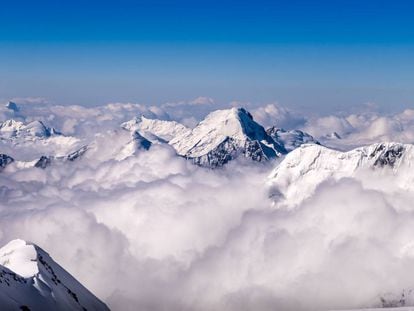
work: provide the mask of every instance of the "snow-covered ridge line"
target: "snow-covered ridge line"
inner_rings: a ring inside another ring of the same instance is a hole
[[[55,128],[48,127],[41,121],[33,121],[25,124],[25,123],[11,119],[0,123],[0,137],[4,139],[29,138],[35,139],[36,138],[47,138],[54,135],[62,135]]]
[[[141,136],[142,136],[149,140],[153,139],[168,142],[175,137],[191,131],[190,129],[179,123],[175,121],[170,121],[154,119],[150,119],[143,116],[137,117],[129,121],[122,123],[121,127],[132,132],[139,132]]]
[[[13,240],[0,249],[0,304],[2,308],[14,310],[98,310],[109,310],[106,305],[102,302],[61,267],[43,250],[39,247],[33,244],[20,240]]]
[[[258,161],[279,156],[287,151],[268,135],[262,126],[255,122],[249,112],[242,108],[233,108],[226,110],[218,110],[211,113],[190,132],[186,133],[171,140],[170,143],[176,150],[178,154],[202,163],[205,159],[207,165],[219,166],[224,164],[239,154],[246,156]],[[227,154],[230,157],[221,157],[223,153]]]
[[[410,144],[392,143],[379,143],[359,148],[346,152],[338,151],[314,144],[301,146],[287,155],[283,161],[275,168],[269,176],[268,183],[271,189],[271,195],[276,201],[281,200],[286,200],[291,206],[299,203],[312,194],[318,185],[329,178],[338,179],[345,177],[354,177],[368,171],[387,174],[400,174],[399,182],[401,183],[401,187],[414,190],[411,185],[412,177],[408,174],[404,174],[404,169],[411,168],[414,161],[414,146]]]
[[[121,127],[131,133],[130,139],[121,146],[114,148],[112,158],[121,161],[142,151],[150,148],[152,144],[168,144],[181,156],[198,165],[211,168],[220,167],[232,160],[241,157],[247,158],[259,162],[267,161],[283,155],[304,143],[318,143],[312,136],[299,130],[287,131],[274,127],[266,130],[256,122],[248,111],[242,108],[232,108],[212,112],[202,121],[195,128],[191,129],[175,121],[158,120],[140,116],[121,124]],[[40,120],[25,124],[22,122],[11,119],[0,123],[0,138],[4,144],[10,144],[9,150],[5,153],[13,158],[17,163],[24,162],[20,167],[31,167],[34,160],[36,167],[45,168],[55,160],[61,160],[66,157],[60,155],[68,153],[75,148],[79,148],[82,140],[74,137],[61,135],[57,130],[47,127]],[[35,158],[30,158],[30,154],[22,158],[17,149],[34,149]],[[81,144],[91,144],[90,140]],[[95,138],[100,134],[95,132]],[[70,161],[70,154],[67,157]]]
[[[232,109],[217,110],[212,112],[194,128],[190,129],[174,121],[153,120],[143,117],[136,118],[122,124],[122,128],[138,134],[153,143],[168,143],[176,150],[177,154],[186,158],[198,165],[212,168],[219,167],[236,158],[242,156],[260,162],[281,156],[292,150],[303,143],[319,143],[310,135],[299,130],[289,131],[274,127],[266,130],[254,120],[251,114],[243,108],[230,108]]]

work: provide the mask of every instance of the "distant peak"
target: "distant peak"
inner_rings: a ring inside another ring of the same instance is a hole
[[[5,105],[6,107],[7,108],[14,111],[14,112],[18,112],[20,109],[17,104],[11,101],[10,101]]]

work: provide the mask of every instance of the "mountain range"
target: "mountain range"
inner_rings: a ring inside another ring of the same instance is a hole
[[[148,150],[152,144],[169,144],[177,154],[200,166],[212,168],[220,167],[239,157],[244,157],[260,163],[286,154],[301,145],[307,143],[319,144],[312,136],[299,130],[288,131],[273,126],[267,130],[253,119],[252,115],[243,108],[232,108],[223,110],[218,110],[211,113],[195,127],[191,129],[175,121],[151,119],[140,116],[121,124],[121,128],[131,133],[129,141],[118,150],[114,150],[114,159],[122,160],[137,153],[141,150]],[[46,126],[40,121],[34,121],[26,124],[20,121],[8,120],[0,124],[0,138],[15,143],[23,144],[28,142],[46,144],[52,136],[60,136],[68,139],[57,130]],[[37,159],[31,159],[37,168],[45,168],[56,159],[71,158],[70,154],[77,153],[79,157],[86,152],[76,152],[94,142],[90,142],[82,146],[78,146],[66,155],[43,154]],[[14,155],[7,154],[6,156],[14,159]],[[62,140],[59,145],[66,144]]]
[[[278,208],[281,201],[288,209],[293,209],[309,197],[325,182],[345,178],[362,179],[368,173],[371,178],[377,176],[381,178],[398,175],[398,179],[391,180],[404,190],[414,192],[414,181],[411,171],[414,160],[414,146],[410,144],[392,143],[378,143],[343,152],[323,146],[310,134],[297,129],[287,130],[274,126],[266,129],[254,119],[248,111],[242,108],[232,108],[212,112],[192,129],[175,121],[152,119],[140,116],[121,124],[120,128],[109,131],[111,136],[95,136],[96,141],[85,141],[80,138],[65,136],[55,129],[46,125],[41,121],[28,122],[9,120],[0,123],[0,140],[4,146],[11,145],[11,154],[0,152],[0,172],[7,174],[9,166],[11,171],[29,167],[44,169],[62,163],[70,165],[86,156],[93,157],[100,152],[98,138],[104,141],[104,145],[112,152],[110,160],[122,161],[146,151],[157,145],[167,146],[179,156],[199,166],[209,168],[220,168],[235,159],[242,158],[253,162],[264,162],[279,158],[267,180],[269,196]],[[36,245],[22,240],[15,240],[0,249],[0,305],[6,310],[108,310],[107,306],[96,297],[53,260],[46,252]],[[28,160],[21,160],[17,147],[28,144],[35,151],[39,147],[51,145],[51,153],[40,155]],[[403,299],[397,294],[384,299],[383,306],[401,306],[414,303],[414,295],[412,290],[404,294]],[[52,142],[64,147],[58,152],[53,150]],[[105,139],[112,136],[112,140]]]
[[[410,144],[392,143],[378,143],[371,145],[361,147],[345,152],[339,151],[315,144],[311,145],[303,145],[289,153],[284,159],[272,172],[269,177],[268,183],[271,190],[271,195],[275,200],[279,200],[283,199],[291,205],[297,204],[313,194],[318,185],[329,179],[337,180],[346,177],[357,177],[367,172],[382,174],[399,174],[398,182],[403,189],[414,191],[412,174],[403,174],[406,170],[410,171],[414,162],[414,146]]]

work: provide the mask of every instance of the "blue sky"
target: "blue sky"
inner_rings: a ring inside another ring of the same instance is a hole
[[[384,111],[413,106],[414,100],[414,5],[407,1],[337,1],[160,1],[122,1],[9,1],[0,3],[0,99],[30,96],[45,97],[57,103],[94,105],[114,101],[128,101],[152,104],[208,96],[220,103],[236,100],[260,103],[276,101],[283,105],[312,110],[334,111],[356,106],[366,102],[376,102]]]

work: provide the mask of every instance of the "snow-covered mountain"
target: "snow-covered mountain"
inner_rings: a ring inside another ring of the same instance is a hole
[[[69,161],[73,161],[81,157],[87,152],[88,148],[87,144],[86,146],[83,146],[75,151],[68,154],[64,156],[42,156],[35,162],[34,166],[38,168],[45,168],[52,164],[52,163],[57,161],[60,162]]]
[[[300,130],[286,130],[273,126],[266,130],[267,134],[271,136],[274,140],[283,146],[289,152],[297,148],[303,144],[308,144],[312,143],[316,144],[320,144],[314,137],[307,133]]]
[[[149,150],[152,144],[153,143],[141,135],[138,131],[134,131],[131,136],[132,136],[131,140],[125,145],[115,157],[116,160],[120,161],[130,156],[134,155],[141,150]]]
[[[20,109],[17,104],[11,101],[9,101],[5,106],[6,108],[15,112],[18,112]]]
[[[314,143],[319,144],[312,136],[299,130],[292,130],[288,131],[276,127],[272,127],[265,131],[261,125],[254,121],[252,115],[242,107],[223,110],[218,110],[211,113],[192,130],[177,122],[151,119],[140,116],[122,124],[122,128],[137,134],[153,143],[168,143],[175,149],[178,154],[191,160],[197,165],[209,167],[218,167],[241,155],[256,161],[262,161],[281,156],[305,143]],[[133,138],[117,158],[123,159],[137,151]]]
[[[172,139],[170,143],[176,150],[178,154],[190,159],[195,163],[202,166],[214,167],[221,166],[231,160],[241,155],[256,161],[261,161],[276,157],[286,153],[285,148],[273,140],[266,132],[263,127],[254,121],[252,115],[243,108],[233,108],[226,110],[218,110],[211,113],[192,130],[184,133]]]
[[[36,245],[20,240],[13,240],[0,249],[0,302],[1,310],[29,310],[33,311],[54,310],[109,310],[108,307],[53,260],[46,252]]]
[[[331,149],[318,145],[303,145],[290,153],[284,159],[273,171],[269,177],[269,184],[271,188],[271,195],[276,199],[283,198],[292,205],[299,203],[304,199],[310,196],[319,184],[330,178],[337,179],[344,177],[356,177],[367,172],[381,174],[398,174],[398,185],[401,189],[414,190],[414,176],[408,173],[414,164],[414,145],[395,143],[380,143],[358,148],[347,152],[343,152]]]
[[[168,142],[175,137],[189,133],[191,130],[178,122],[153,119],[149,119],[141,116],[124,123],[120,126],[123,128],[132,132],[137,132],[143,137],[151,141],[155,141]]]
[[[6,139],[17,138],[33,139],[38,138],[45,138],[49,137],[53,135],[61,135],[56,129],[45,126],[43,122],[39,121],[35,121],[27,123],[26,124],[20,121],[15,120],[11,119],[0,123],[0,138]]]

